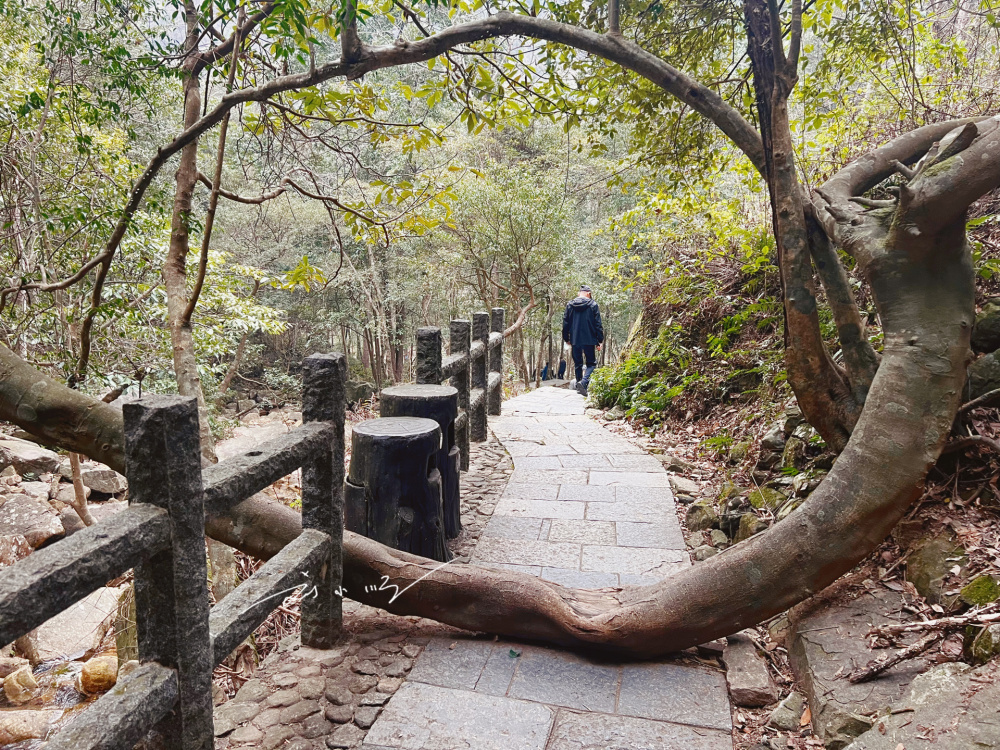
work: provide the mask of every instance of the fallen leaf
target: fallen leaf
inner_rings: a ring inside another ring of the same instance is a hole
[[[807,706],[800,719],[800,727],[803,727],[807,725],[811,722],[811,712],[809,707]]]
[[[457,646],[457,642],[453,642],[449,645],[449,649],[452,650],[456,648]]]
[[[895,749],[896,750],[905,750],[903,743],[898,743]]]
[[[935,612],[939,614],[943,614],[944,612],[943,608],[940,605],[936,604],[932,604],[931,609]]]
[[[511,649],[510,648],[509,653],[510,658],[516,658],[520,656],[521,652]]]
[[[893,591],[900,592],[904,590],[904,586],[896,581],[886,581],[882,583],[885,587]]]

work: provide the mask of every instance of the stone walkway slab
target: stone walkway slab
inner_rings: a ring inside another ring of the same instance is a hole
[[[548,648],[470,637],[433,639],[421,654],[406,683],[389,702],[362,746],[374,750],[732,750],[732,720],[723,673],[668,661],[625,665]],[[490,427],[514,460],[514,473],[472,553],[473,564],[515,570],[571,587],[594,588],[652,584],[690,565],[666,473],[658,460],[584,416],[584,398],[566,389],[542,388],[504,403],[502,417],[490,420]]]

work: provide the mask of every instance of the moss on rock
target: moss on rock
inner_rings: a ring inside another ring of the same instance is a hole
[[[980,606],[988,604],[1000,599],[1000,582],[988,575],[981,575],[962,588],[960,592],[960,598],[969,605]]]

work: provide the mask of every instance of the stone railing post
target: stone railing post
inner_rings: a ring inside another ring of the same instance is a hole
[[[473,314],[472,328],[472,339],[482,344],[481,356],[470,362],[471,380],[471,388],[479,391],[478,397],[472,404],[470,410],[470,439],[475,442],[484,442],[487,438],[487,374],[489,359],[490,314],[485,312],[478,312]]]
[[[488,413],[495,416],[501,414],[503,366],[503,345],[501,337],[501,342],[489,350],[489,367],[490,375],[488,383],[487,404]],[[502,336],[505,326],[505,308],[492,308],[490,318],[490,328],[492,333],[498,333]]]
[[[309,588],[315,585],[317,594],[302,598],[301,637],[303,646],[322,649],[331,648],[339,637],[342,626],[342,598],[338,592],[342,583],[343,503],[345,440],[345,387],[347,376],[346,358],[339,354],[313,354],[303,361],[303,422],[329,422],[332,426],[331,440],[309,461],[302,466],[302,526],[327,533],[332,541],[330,555],[310,577]]]
[[[465,411],[464,417],[456,427],[456,441],[461,453],[461,464],[462,470],[467,471],[469,467],[469,423],[470,417],[468,413],[470,398],[470,376],[471,364],[468,360],[471,344],[471,323],[467,320],[452,320],[449,326],[449,354],[457,354],[466,356],[466,364],[450,379],[450,384],[458,390],[458,408]]]
[[[168,509],[172,529],[170,547],[134,567],[134,581],[139,659],[144,662],[154,661],[177,670],[178,705],[157,727],[170,750],[214,750],[212,685],[213,657],[209,624],[210,607],[205,546],[205,525],[197,400],[176,396],[154,396],[124,405],[126,472],[129,485],[129,504],[153,504]]]
[[[442,370],[442,342],[441,329],[437,327],[422,327],[417,329],[416,336],[416,384],[423,384],[440,385],[443,379]]]

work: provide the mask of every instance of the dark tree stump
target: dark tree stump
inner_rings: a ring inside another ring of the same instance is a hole
[[[441,429],[442,440],[437,459],[437,465],[441,473],[442,485],[444,529],[448,538],[455,538],[461,530],[460,471],[461,455],[455,439],[455,422],[458,412],[458,391],[453,386],[418,384],[414,385],[402,385],[383,389],[380,398],[380,416],[385,417],[419,417],[433,419]]]
[[[345,524],[347,528],[393,548],[441,561],[450,560],[450,554],[445,542],[442,502],[441,474],[437,467],[437,458],[441,443],[441,431],[436,421],[424,418],[393,417],[368,420],[353,427],[352,452],[348,479],[345,483]]]

